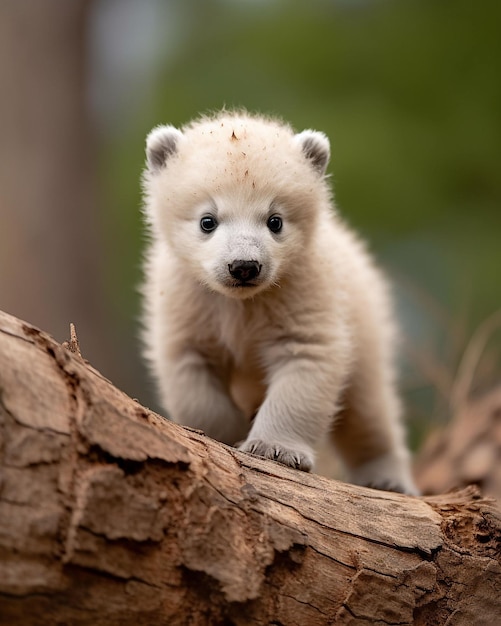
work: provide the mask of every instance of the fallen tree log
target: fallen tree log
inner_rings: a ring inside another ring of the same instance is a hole
[[[429,498],[415,498],[357,487],[297,471],[245,454],[161,418],[122,393],[85,362],[44,333],[6,314],[0,314],[0,624],[5,625],[126,625],[248,624],[303,625],[348,624],[489,625],[499,623],[501,608],[501,518],[496,506],[473,489]]]

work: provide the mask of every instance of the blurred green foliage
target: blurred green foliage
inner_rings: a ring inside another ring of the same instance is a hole
[[[380,259],[395,272],[406,337],[430,350],[452,375],[472,329],[500,306],[501,218],[501,5],[497,0],[465,1],[440,0],[264,1],[183,0],[170,2],[168,14],[177,33],[177,43],[165,59],[152,98],[146,98],[143,109],[128,126],[128,131],[111,140],[103,156],[103,176],[111,208],[107,230],[114,243],[111,279],[117,287],[117,304],[135,312],[138,302],[130,286],[138,280],[141,241],[139,179],[143,162],[144,138],[151,127],[162,122],[182,125],[201,112],[226,107],[241,107],[281,116],[299,130],[310,127],[325,131],[331,139],[332,159],[330,166],[337,204],[350,223],[367,236]],[[417,382],[408,394],[428,411],[436,386],[431,375],[412,373],[412,366],[406,376]]]

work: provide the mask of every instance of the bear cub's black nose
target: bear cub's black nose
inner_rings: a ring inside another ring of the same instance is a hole
[[[257,261],[251,260],[250,261],[244,260],[235,260],[230,264],[228,266],[229,272],[232,277],[241,282],[247,282],[252,280],[258,276],[261,270],[261,265]]]

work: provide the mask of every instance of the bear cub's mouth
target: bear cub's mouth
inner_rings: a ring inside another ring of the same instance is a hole
[[[240,282],[235,282],[230,285],[231,287],[236,288],[250,288],[258,286],[258,284],[253,282],[246,282],[238,281]]]

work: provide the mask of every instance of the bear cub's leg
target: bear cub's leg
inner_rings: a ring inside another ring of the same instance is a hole
[[[227,388],[224,372],[210,363],[196,350],[185,350],[183,354],[165,364],[165,369],[168,373],[162,378],[168,382],[168,386],[161,389],[168,403],[170,416],[177,423],[202,430],[209,436],[229,445],[233,445],[244,439],[248,431],[248,421],[231,397]]]
[[[345,463],[348,481],[363,486],[415,495],[419,493],[412,479],[410,468],[410,456],[406,446],[404,432],[400,422],[400,404],[393,381],[388,379],[390,372],[381,361],[378,367],[373,367],[371,362],[361,362],[351,385],[347,392],[343,411],[337,416],[332,433],[332,439]]]
[[[309,472],[314,466],[314,449],[328,431],[336,406],[336,401],[341,392],[343,381],[331,356],[332,346],[324,345],[302,345],[300,355],[292,356],[290,348],[287,344],[275,343],[272,363],[268,369],[268,387],[265,398],[258,411],[246,441],[241,445],[239,449]]]

